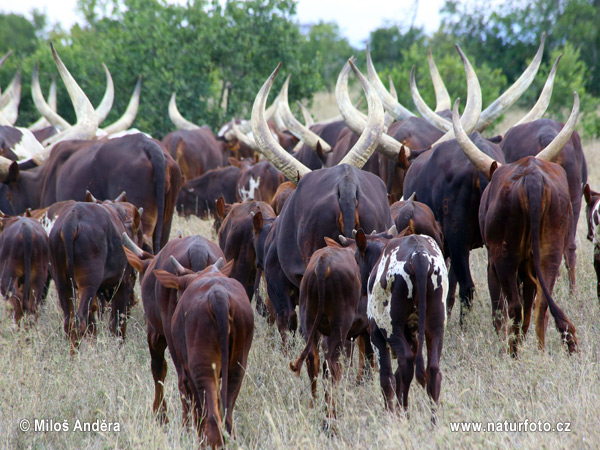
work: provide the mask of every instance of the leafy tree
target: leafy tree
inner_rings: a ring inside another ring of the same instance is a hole
[[[0,14],[0,53],[3,55],[11,49],[16,55],[25,55],[33,52],[36,48],[38,44],[36,33],[36,29],[32,23],[23,16],[10,13],[12,14]]]
[[[423,28],[410,27],[405,33],[396,25],[391,26],[379,28],[370,33],[369,43],[371,56],[374,63],[383,66],[391,66],[395,64],[399,64],[403,62],[404,52],[415,43],[420,45],[424,45],[426,38]]]

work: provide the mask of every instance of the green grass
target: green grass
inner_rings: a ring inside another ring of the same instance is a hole
[[[578,231],[577,295],[569,296],[564,269],[555,289],[555,299],[576,326],[581,350],[579,355],[568,357],[551,320],[547,333],[547,351],[539,352],[534,332],[527,334],[519,360],[510,359],[502,350],[503,345],[493,330],[485,270],[486,256],[482,248],[472,253],[471,264],[477,291],[468,329],[464,331],[459,327],[457,313],[448,321],[441,363],[443,376],[438,429],[431,429],[427,394],[415,381],[410,392],[410,420],[384,412],[377,373],[360,385],[356,385],[356,365],[344,364],[344,375],[337,394],[336,435],[330,435],[320,430],[324,418],[323,383],[319,384],[319,398],[316,407],[309,408],[309,381],[304,369],[299,379],[289,369],[289,361],[296,358],[305,344],[299,336],[292,338],[290,351],[286,356],[282,350],[278,333],[261,316],[256,316],[256,330],[245,378],[234,414],[236,441],[228,441],[227,448],[261,449],[272,448],[334,449],[424,447],[461,447],[598,448],[600,444],[598,409],[600,402],[600,309],[596,296],[591,243],[585,240],[585,222],[581,218]],[[153,385],[145,334],[145,321],[140,303],[133,309],[125,342],[121,343],[108,333],[107,318],[102,321],[97,338],[86,340],[73,358],[62,330],[62,314],[53,288],[35,328],[19,331],[14,327],[7,302],[0,301],[0,448],[81,449],[135,448],[139,449],[190,448],[199,446],[195,431],[181,429],[181,412],[175,372],[170,362],[165,384],[170,424],[159,426],[152,415]],[[498,422],[525,421],[571,422],[571,433],[512,432],[451,432],[449,423],[455,421]],[[83,422],[119,422],[121,432],[21,432],[17,424],[22,419],[49,419],[62,423],[65,419],[72,429],[77,419]],[[180,230],[186,235],[198,233],[214,238],[209,222],[176,218],[172,234]],[[599,143],[586,145],[591,187],[600,188]]]

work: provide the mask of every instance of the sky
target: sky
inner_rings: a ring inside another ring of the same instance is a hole
[[[368,38],[370,31],[385,25],[396,24],[400,26],[409,25],[412,18],[412,10],[416,0],[298,0],[297,5],[297,18],[300,23],[308,25],[322,20],[328,22],[337,22],[343,35],[347,38],[353,46],[361,48]],[[82,22],[75,10],[76,0],[19,0],[17,1],[3,1],[0,10],[5,13],[15,12],[26,16],[34,8],[45,11],[49,18],[51,23],[60,22],[67,30],[76,22]],[[430,33],[437,30],[440,20],[438,12],[445,0],[421,0],[416,2],[419,5],[414,25],[424,27],[426,32]],[[177,3],[184,4],[186,0],[168,0],[169,3]]]

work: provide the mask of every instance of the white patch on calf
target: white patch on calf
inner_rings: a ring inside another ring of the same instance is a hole
[[[441,299],[443,306],[445,312],[446,309],[446,299],[448,291],[448,273],[445,261],[441,250],[434,239],[429,236],[424,235],[420,235],[428,240],[432,247],[432,254],[427,256],[433,268],[431,279],[434,290],[437,290],[441,285],[442,291],[442,299]],[[444,327],[446,324],[446,319],[447,315],[444,315]]]
[[[381,330],[387,332],[387,337],[391,336],[392,332],[391,308],[392,292],[391,294],[392,287],[397,275],[401,275],[407,285],[408,293],[408,298],[412,298],[413,286],[412,281],[404,269],[406,261],[399,261],[396,256],[399,249],[398,247],[392,250],[389,254],[384,254],[378,265],[372,289],[368,294],[367,314],[368,318],[373,319]],[[385,289],[381,286],[385,278],[386,285]],[[371,284],[370,277],[369,278],[369,285]]]
[[[594,247],[594,255],[600,254],[600,200],[595,203],[592,211],[591,218],[592,240]]]
[[[255,193],[258,189],[260,184],[260,177],[258,177],[255,180],[254,177],[251,177],[248,182],[248,190],[243,185],[239,189],[239,195],[242,202],[248,200],[254,200],[256,196],[255,197]]]

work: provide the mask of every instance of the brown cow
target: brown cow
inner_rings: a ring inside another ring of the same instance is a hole
[[[327,242],[330,246],[317,250],[312,255],[301,283],[299,301],[301,329],[306,342],[305,347],[295,363],[290,363],[290,369],[299,376],[302,363],[307,359],[307,370],[311,383],[312,398],[316,401],[317,379],[319,368],[319,343],[321,335],[326,336],[326,351],[323,377],[328,378],[330,372],[334,386],[341,380],[342,370],[339,360],[346,339],[367,332],[366,317],[359,316],[359,304],[361,290],[359,268],[354,258],[354,250]],[[326,393],[326,401],[328,405],[330,418],[335,416],[335,401]]]
[[[173,352],[180,361],[183,369],[179,376],[179,390],[193,405],[194,421],[201,441],[206,436],[207,443],[213,448],[223,446],[223,418],[227,431],[232,435],[233,419],[233,409],[242,384],[254,330],[254,315],[244,288],[238,281],[227,277],[232,267],[231,261],[224,267],[218,262],[198,273],[179,267],[178,276],[163,270],[154,270],[155,276],[164,287],[181,291],[172,319],[173,341]],[[221,388],[219,392],[219,377],[221,381]]]
[[[296,184],[290,181],[285,182],[280,184],[277,189],[272,199],[270,204],[276,214],[278,216],[281,212],[285,203],[289,197],[296,189]]]
[[[393,203],[390,207],[391,213],[397,230],[403,230],[408,227],[411,226],[415,234],[422,234],[432,237],[440,248],[444,249],[444,241],[443,232],[440,225],[435,219],[434,215],[431,209],[425,204],[417,201],[415,192],[409,199],[405,201],[401,200]]]
[[[234,166],[239,167],[240,171],[237,181],[236,192],[236,197],[239,202],[243,202],[247,200],[254,200],[263,201],[267,203],[271,202],[279,186],[284,180],[283,174],[274,167],[268,160],[246,159],[239,161],[233,158],[229,158],[229,162]]]
[[[72,350],[78,347],[79,341],[88,330],[95,332],[95,313],[98,306],[97,297],[105,301],[111,301],[112,307],[110,330],[114,334],[125,338],[126,322],[131,305],[134,301],[133,290],[135,282],[135,274],[128,264],[126,257],[121,245],[121,235],[129,229],[129,222],[133,231],[131,237],[137,240],[141,222],[138,210],[131,203],[127,209],[123,203],[117,203],[118,207],[102,204],[78,202],[57,219],[49,235],[51,268],[61,306],[64,314],[64,331],[71,340]],[[123,214],[131,217],[123,219]],[[75,294],[77,301],[72,301]]]
[[[158,282],[154,274],[154,270],[164,270],[176,273],[170,258],[175,258],[183,267],[199,272],[223,257],[223,253],[217,245],[198,235],[170,240],[161,251],[155,256],[143,251],[124,234],[123,243],[126,247],[125,253],[130,264],[140,274],[142,299],[147,325],[147,338],[151,359],[151,369],[154,380],[155,394],[153,410],[160,422],[168,422],[167,416],[166,403],[164,399],[164,382],[167,371],[167,364],[163,355],[167,346],[178,374],[182,371],[180,361],[173,352],[172,343],[171,320],[177,304],[177,290],[164,287]],[[187,402],[183,402],[184,408],[188,407]]]
[[[220,142],[216,138],[210,128],[206,127],[202,127],[194,130],[187,130],[181,129],[170,133],[163,139],[162,143],[179,166],[181,170],[184,182],[197,178],[208,171],[223,166],[223,148]]]
[[[38,315],[38,306],[44,298],[47,292],[46,285],[49,274],[49,266],[50,260],[47,234],[37,220],[27,217],[11,217],[2,219],[1,224],[2,232],[0,236],[0,261],[2,261],[2,271],[0,277],[0,291],[13,306],[15,323],[19,325],[24,314],[28,314],[36,323]]]
[[[576,92],[574,106],[568,121],[552,142],[534,157],[526,156],[514,162],[500,165],[497,161],[480,151],[463,130],[458,117],[458,101],[454,104],[453,117],[454,130],[458,142],[465,154],[477,169],[490,180],[482,194],[479,209],[479,223],[482,236],[488,251],[488,282],[492,303],[492,311],[495,328],[500,336],[508,337],[508,319],[513,320],[508,349],[512,356],[517,357],[518,347],[529,327],[532,309],[537,295],[535,316],[536,332],[540,349],[544,350],[549,308],[562,339],[570,353],[577,351],[576,329],[552,298],[552,291],[558,275],[562,256],[570,241],[573,214],[566,171],[560,166],[552,162],[570,138],[578,116],[579,102]]]

